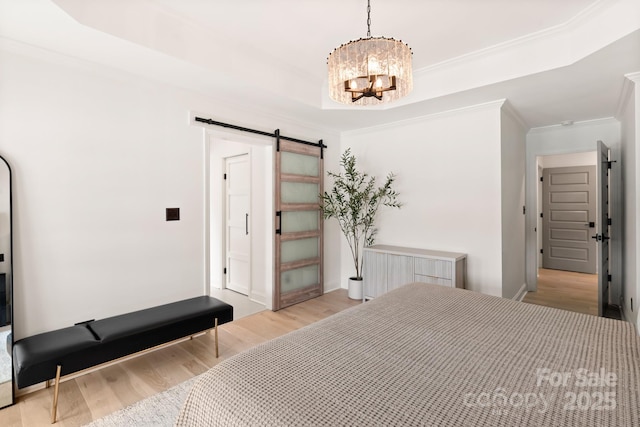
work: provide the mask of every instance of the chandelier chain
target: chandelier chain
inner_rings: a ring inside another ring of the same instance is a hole
[[[371,24],[371,16],[370,18],[371,11],[370,0],[368,0],[367,13],[368,17],[367,18],[367,29],[368,27],[367,34],[367,38],[371,38],[371,32],[370,28]]]

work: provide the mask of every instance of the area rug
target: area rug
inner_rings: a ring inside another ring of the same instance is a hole
[[[156,394],[86,425],[86,427],[156,427],[173,426],[176,420],[180,410],[193,383],[197,377],[195,377],[169,389],[163,392]]]

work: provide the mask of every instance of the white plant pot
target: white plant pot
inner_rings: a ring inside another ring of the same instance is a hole
[[[361,279],[349,278],[348,295],[350,299],[358,300],[362,300],[363,296],[363,280]]]

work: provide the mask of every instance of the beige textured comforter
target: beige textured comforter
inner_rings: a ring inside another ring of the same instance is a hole
[[[462,290],[424,284],[410,284],[378,298],[256,347],[222,362],[200,377],[192,389],[177,421],[178,426],[393,426],[405,425],[451,426],[640,426],[640,344],[632,325],[625,322],[527,304]]]

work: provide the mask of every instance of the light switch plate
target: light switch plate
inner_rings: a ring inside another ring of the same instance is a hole
[[[180,208],[166,208],[166,221],[176,221],[180,220]]]

